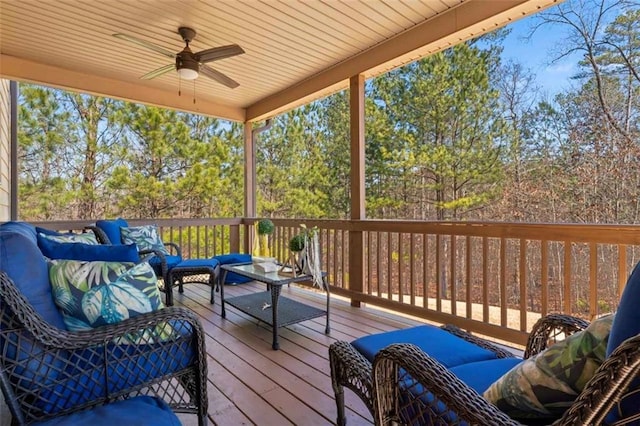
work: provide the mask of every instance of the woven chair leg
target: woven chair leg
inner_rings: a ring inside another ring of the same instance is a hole
[[[166,306],[173,306],[173,286],[172,284],[173,278],[170,274],[164,281],[165,301]]]
[[[337,411],[337,418],[336,422],[337,426],[345,426],[346,424],[345,410],[344,399],[344,386],[339,385],[334,388]]]
[[[210,303],[211,304],[213,305],[215,302],[214,295],[215,297],[216,285],[217,281],[216,277],[212,274],[210,274],[209,279],[209,284],[211,288]]]

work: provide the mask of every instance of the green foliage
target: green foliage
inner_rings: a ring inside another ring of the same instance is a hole
[[[273,223],[270,219],[263,219],[258,222],[257,226],[257,230],[259,235],[268,235],[272,234],[275,228],[275,227]]]
[[[490,74],[496,66],[496,59],[490,50],[482,50],[469,44],[460,44],[450,49],[423,59],[380,77],[373,82],[374,106],[380,120],[386,120],[382,128],[394,130],[370,145],[375,151],[367,152],[367,158],[376,173],[369,177],[368,186],[373,190],[370,205],[383,208],[377,214],[382,217],[398,217],[402,210],[416,206],[425,211],[431,205],[437,219],[462,219],[466,213],[485,205],[496,197],[503,170],[500,157],[505,129],[498,107],[498,92],[491,87]]]
[[[585,53],[573,87],[552,99],[542,100],[532,83],[533,75],[517,63],[502,63],[500,56],[503,31],[463,43],[365,82],[365,194],[367,217],[430,220],[502,220],[636,223],[638,215],[640,156],[639,96],[640,12],[637,7],[604,8],[608,19],[598,19],[595,0],[587,0],[567,14],[568,2],[547,10],[540,18],[566,27],[570,37],[558,42],[564,49]],[[244,215],[243,125],[190,114],[21,84],[19,119],[19,211],[24,220],[87,219],[118,216],[133,218],[180,217],[235,217]],[[351,182],[349,92],[342,91],[274,118],[271,129],[260,134],[255,146],[258,215],[262,217],[311,218],[349,218],[351,205]]]
[[[293,252],[299,252],[303,250],[305,245],[305,236],[301,234],[296,234],[290,239],[289,244],[289,249]]]

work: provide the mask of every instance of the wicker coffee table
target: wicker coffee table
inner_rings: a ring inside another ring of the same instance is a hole
[[[287,284],[312,280],[310,275],[299,275],[295,277],[291,275],[278,272],[272,272],[266,273],[258,269],[251,263],[241,263],[243,264],[221,265],[223,272],[221,278],[223,283],[227,272],[232,272],[266,284],[268,291],[233,297],[226,299],[222,297],[222,318],[226,317],[225,305],[229,304],[240,311],[256,319],[272,326],[273,334],[272,349],[279,350],[278,335],[278,328],[326,315],[326,324],[325,333],[330,334],[329,316],[330,302],[330,290],[324,273],[323,278],[324,289],[326,293],[326,310],[316,308],[280,295],[282,286]]]

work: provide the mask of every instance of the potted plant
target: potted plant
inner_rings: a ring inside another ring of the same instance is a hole
[[[269,237],[273,232],[275,227],[272,221],[268,219],[261,219],[257,224],[255,228],[257,236],[254,243],[253,256],[263,257],[270,258]]]
[[[306,234],[296,234],[290,239],[289,244],[289,248],[292,253],[292,266],[295,272],[301,273],[303,268],[301,252],[305,249],[306,239]]]

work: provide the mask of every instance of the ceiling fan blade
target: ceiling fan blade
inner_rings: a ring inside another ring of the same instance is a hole
[[[152,71],[140,77],[140,79],[149,80],[171,71],[175,69],[175,65],[174,64],[171,64],[167,65]]]
[[[175,58],[176,56],[175,54],[161,47],[154,44],[137,38],[126,34],[118,33],[113,34],[113,36],[139,45],[147,48],[170,58]]]
[[[200,65],[200,72],[204,75],[232,89],[238,87],[239,83],[224,74],[205,65]]]
[[[222,59],[238,55],[245,53],[243,49],[237,44],[230,45],[222,46],[204,50],[196,53],[195,56],[199,62],[204,63]]]

